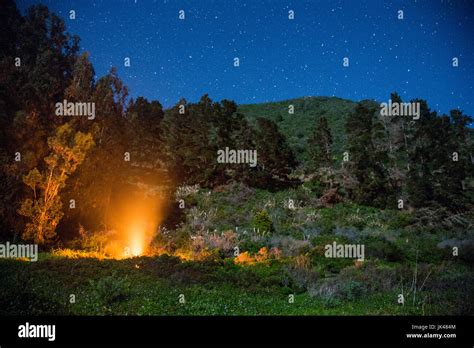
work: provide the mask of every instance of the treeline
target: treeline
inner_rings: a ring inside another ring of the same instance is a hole
[[[391,208],[408,209],[424,207],[446,207],[453,211],[464,210],[472,203],[472,185],[470,181],[473,175],[473,147],[469,125],[473,119],[458,110],[452,110],[449,115],[440,115],[429,109],[426,101],[417,99],[409,102],[420,104],[420,114],[418,119],[405,116],[380,116],[380,110],[377,105],[370,101],[361,101],[349,116],[345,125],[347,138],[345,151],[338,163],[331,160],[335,157],[331,152],[332,136],[325,117],[318,120],[313,134],[308,143],[313,165],[312,169],[316,174],[316,182],[323,185],[323,191],[330,189],[341,196],[360,204],[382,208]],[[393,92],[390,97],[393,103],[402,103],[400,96]]]
[[[292,150],[274,122],[265,118],[258,118],[252,126],[233,101],[213,102],[206,94],[195,104],[182,99],[172,109],[164,110],[160,103],[139,97],[135,100],[128,97],[128,91],[114,69],[97,79],[87,53],[79,54],[79,38],[68,33],[62,20],[42,5],[32,6],[23,17],[12,0],[0,5],[0,130],[0,196],[1,233],[3,238],[33,240],[42,244],[51,244],[69,238],[82,224],[88,230],[107,230],[112,215],[110,203],[136,189],[136,182],[172,187],[197,184],[211,188],[237,180],[251,186],[274,190],[283,189],[309,181],[316,195],[326,197],[328,201],[348,200],[367,205],[383,208],[398,207],[401,199],[406,207],[419,207],[437,204],[454,210],[465,209],[470,202],[467,195],[468,178],[472,176],[471,154],[472,150],[468,125],[472,120],[458,111],[452,111],[449,116],[436,114],[421,100],[421,118],[416,121],[403,117],[381,118],[371,103],[361,102],[346,122],[347,149],[341,162],[340,155],[332,153],[332,134],[324,117],[316,121],[313,136],[307,141],[312,163],[310,168],[298,163]],[[85,117],[62,117],[55,115],[55,103],[64,101],[95,103],[95,119],[89,120]],[[223,164],[217,162],[217,151],[225,148],[258,151],[258,164],[254,167],[245,164]],[[392,100],[400,99],[394,94]]]

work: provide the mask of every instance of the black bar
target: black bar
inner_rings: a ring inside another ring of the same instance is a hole
[[[343,317],[329,316],[307,317],[213,317],[0,317],[0,347],[5,348],[18,344],[26,345],[91,344],[124,344],[133,346],[147,344],[226,344],[291,344],[404,344],[432,346],[437,345],[467,345],[471,347],[474,341],[474,321],[472,316],[433,317],[361,316],[351,316]],[[41,325],[54,323],[56,336],[54,342],[50,342],[45,338],[18,338],[19,325],[27,323]],[[407,334],[437,334],[456,334],[456,338],[407,338]],[[446,326],[455,325],[455,329],[446,328]],[[440,329],[438,325],[445,325]],[[424,330],[419,328],[426,326]]]

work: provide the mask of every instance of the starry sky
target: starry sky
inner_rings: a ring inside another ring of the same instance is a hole
[[[149,99],[157,99],[166,107],[173,105],[182,97],[193,103],[206,93],[214,100],[231,99],[239,103],[253,103],[282,100],[305,96],[335,96],[353,100],[374,99],[380,102],[388,101],[391,91],[397,91],[405,102],[415,97],[426,99],[432,109],[445,113],[457,107],[474,117],[474,2],[469,0],[382,1],[378,0],[297,0],[196,0],[192,1],[176,0],[101,0],[18,0],[17,5],[23,13],[32,4],[42,3],[64,19],[68,30],[81,37],[81,50],[89,51],[97,76],[105,75],[112,66],[116,66],[120,76],[128,86],[132,97],[143,96]],[[452,67],[453,56],[459,58],[459,67]],[[130,57],[131,67],[124,67],[124,57]],[[76,11],[76,19],[69,19],[69,10]],[[179,20],[179,10],[184,10],[185,20]],[[342,66],[344,57],[349,58],[349,67]],[[236,56],[240,61],[240,67],[233,67]],[[403,20],[398,19],[398,10],[403,10]],[[290,9],[294,12],[294,20],[288,18]]]

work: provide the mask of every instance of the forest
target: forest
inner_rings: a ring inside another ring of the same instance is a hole
[[[458,109],[439,115],[424,99],[404,100],[393,90],[384,103],[419,105],[419,113],[414,118],[400,113],[388,117],[376,100],[353,101],[334,97],[305,97],[277,102],[239,105],[231,100],[214,101],[205,92],[197,103],[179,99],[173,107],[165,108],[158,100],[132,96],[114,67],[104,76],[96,76],[87,51],[80,52],[80,38],[68,32],[63,20],[43,5],[34,5],[22,16],[12,0],[0,4],[0,243],[37,244],[41,253],[36,263],[18,259],[0,259],[0,314],[36,314],[99,315],[118,314],[239,315],[402,314],[473,314],[474,198],[474,151],[472,118]],[[364,245],[365,257],[326,257],[325,245]],[[229,149],[242,156],[232,161]]]

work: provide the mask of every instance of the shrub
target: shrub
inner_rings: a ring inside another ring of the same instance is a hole
[[[86,231],[84,227],[80,224],[78,232],[78,235],[70,244],[72,248],[76,249],[80,249],[93,252],[104,253],[107,245],[108,241],[113,239],[117,237],[117,232],[113,230],[105,231],[100,231],[94,232]]]
[[[217,251],[225,257],[232,257],[235,247],[239,245],[237,234],[233,230],[228,230],[221,234],[215,233],[201,233],[192,237],[191,248],[195,258],[199,259],[206,255],[209,256],[209,251]]]
[[[261,248],[265,246],[265,240],[264,238],[254,237],[246,237],[240,241],[240,250],[247,251],[251,253],[257,253]]]
[[[239,264],[249,264],[260,263],[268,261],[271,257],[275,257],[275,256],[274,252],[270,253],[266,247],[262,247],[255,255],[251,255],[248,251],[241,253],[235,258],[234,259],[234,263]]]
[[[90,251],[78,250],[70,249],[66,249],[62,248],[64,249],[56,249],[52,250],[51,255],[60,257],[76,259],[83,258],[105,259],[106,255],[105,254],[101,252]]]
[[[365,245],[365,252],[368,257],[372,257],[386,260],[392,262],[401,261],[403,258],[403,253],[401,249],[396,245],[380,237],[365,237],[362,241]]]
[[[200,209],[196,207],[191,207],[188,211],[186,218],[187,224],[192,231],[205,231],[212,230],[214,225],[215,219],[216,221],[217,209],[211,209],[207,210]]]
[[[323,280],[318,284],[313,284],[308,290],[311,297],[315,297],[321,299],[325,305],[330,307],[336,305],[340,302],[337,295],[337,285],[334,279],[326,279],[328,280]]]
[[[300,254],[308,252],[310,250],[311,244],[308,240],[304,240],[296,239],[292,237],[282,236],[284,237],[278,236],[273,236],[270,240],[270,245],[278,248],[284,256],[296,256]]]
[[[248,251],[246,251],[241,253],[234,259],[234,263],[239,264],[251,264],[255,262],[254,258],[252,257]]]
[[[405,280],[413,276],[411,270],[383,267],[374,262],[367,261],[362,264],[357,264],[353,267],[348,267],[343,269],[338,276],[341,279],[345,281],[355,281],[361,284],[365,284],[367,292],[387,292],[392,290],[395,286],[399,285],[400,274],[403,274]]]
[[[271,233],[275,230],[274,229],[271,219],[267,211],[265,210],[261,210],[255,214],[253,222],[253,227],[257,230],[263,232]]]
[[[340,235],[329,235],[325,234],[327,235],[318,235],[312,238],[311,242],[313,246],[318,247],[318,252],[319,250],[321,255],[324,255],[324,249],[325,245],[334,243],[335,242],[338,244],[343,244],[348,243],[350,242],[348,238],[344,236]]]
[[[316,272],[312,268],[311,264],[311,260],[308,255],[298,255],[292,259],[292,261],[285,269],[286,273],[289,278],[289,282],[288,287],[292,288],[294,292],[298,293],[303,292],[313,287],[317,280],[318,276]]]
[[[110,305],[121,301],[125,299],[129,296],[130,292],[131,285],[127,277],[118,277],[115,271],[112,274],[106,277],[96,281],[90,279],[90,283],[93,292],[96,298],[102,303],[106,305]]]
[[[458,255],[459,259],[464,261],[469,264],[474,264],[474,239],[469,239],[464,240],[460,239],[453,238],[449,239],[446,239],[438,243],[437,247],[442,250],[445,259],[453,259],[453,247],[458,247]]]
[[[439,266],[433,271],[433,275],[428,280],[425,285],[426,290],[429,291],[432,296],[433,301],[440,304],[440,308],[444,309],[449,308],[448,312],[452,314],[461,315],[472,315],[474,312],[474,273],[470,270],[454,267],[454,264],[445,263]],[[442,311],[440,314],[443,315]]]
[[[320,199],[321,204],[324,206],[330,206],[341,202],[343,197],[339,194],[337,189],[333,188],[326,191],[324,193]]]
[[[239,205],[248,200],[255,194],[255,190],[251,188],[243,183],[239,182],[234,182],[227,186],[228,193],[225,197],[225,202],[230,206],[234,207]]]
[[[403,212],[397,212],[397,214],[388,221],[388,228],[393,229],[400,229],[404,228],[408,225],[409,225],[411,221],[411,217],[409,213],[407,212],[401,211]]]
[[[208,242],[211,248],[219,249],[227,256],[231,256],[235,248],[238,244],[238,240],[237,235],[234,231],[228,230],[221,234],[209,234],[208,238]]]
[[[194,195],[198,193],[200,188],[197,184],[192,186],[190,185],[177,187],[175,194],[176,198],[178,198],[178,199]]]
[[[309,254],[311,258],[313,266],[314,264],[318,271],[321,276],[326,276],[326,273],[338,273],[342,269],[352,264],[354,260],[346,258],[329,258],[325,256],[325,246],[334,242],[338,244],[344,244],[350,242],[346,237],[333,235],[321,235],[312,239],[312,244],[316,246],[311,250]]]
[[[308,181],[304,184],[304,187],[314,193],[315,196],[318,197],[322,196],[324,192],[325,188],[325,187],[318,178],[314,176]]]
[[[363,283],[357,281],[351,280],[347,282],[342,284],[341,285],[340,287],[341,297],[350,301],[353,301],[360,298],[366,294],[367,293],[367,289]]]
[[[325,305],[330,306],[336,305],[343,301],[354,301],[361,298],[368,293],[368,289],[362,282],[349,279],[345,279],[340,277],[333,277],[335,278],[330,278],[323,281],[318,285],[312,287],[309,292],[311,297],[317,297],[321,299]]]

